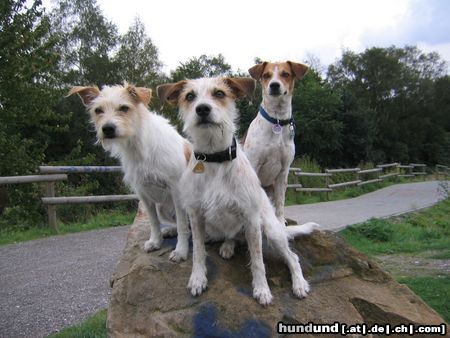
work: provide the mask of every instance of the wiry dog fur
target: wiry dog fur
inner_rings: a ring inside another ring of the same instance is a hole
[[[304,279],[297,255],[290,250],[288,243],[288,228],[278,220],[269,199],[261,187],[260,182],[248,159],[238,145],[236,160],[219,163],[205,162],[203,173],[194,173],[193,169],[197,161],[193,155],[187,169],[183,174],[179,184],[183,186],[182,201],[190,217],[193,240],[193,269],[188,285],[193,295],[200,295],[207,286],[206,267],[205,233],[214,238],[225,239],[225,244],[244,230],[251,258],[251,269],[253,277],[253,296],[262,304],[270,304],[272,297],[265,274],[262,252],[262,230],[267,237],[269,243],[286,262],[291,272],[293,293],[299,297],[305,297],[309,289],[308,282]],[[212,78],[186,81],[158,86],[159,97],[178,106],[179,113],[184,123],[184,130],[193,144],[195,151],[209,154],[225,150],[231,145],[236,130],[235,121],[237,114],[235,99],[253,92],[255,84],[254,80],[247,78]],[[200,117],[197,111],[200,105],[210,106],[210,114],[206,117]],[[290,232],[295,236],[296,230],[303,235],[306,231],[299,226]]]
[[[289,125],[283,126],[280,135],[272,132],[272,124],[258,113],[248,129],[244,143],[243,149],[256,172],[263,186],[274,204],[278,219],[284,222],[284,206],[288,175],[290,166],[294,159],[295,153],[295,146],[294,141],[290,136]],[[295,79],[301,79],[308,72],[308,66],[288,61],[280,63],[274,63],[264,62],[249,69],[250,75],[261,83],[263,99],[261,105],[271,117],[282,120],[289,119],[292,115],[292,107],[291,103]]]
[[[125,84],[124,86],[105,86],[101,91],[96,87],[73,87],[68,94],[79,94],[83,102],[88,109],[97,134],[97,138],[105,150],[121,161],[124,174],[124,181],[138,194],[139,198],[144,204],[150,218],[151,234],[149,240],[145,242],[144,249],[150,251],[159,249],[162,243],[162,236],[160,228],[161,220],[171,224],[177,223],[178,241],[175,249],[169,256],[172,261],[178,261],[187,259],[189,246],[188,241],[190,235],[187,215],[181,206],[179,197],[180,193],[178,183],[187,163],[185,152],[190,153],[190,144],[178,134],[165,118],[151,112],[146,108],[152,98],[150,89]]]

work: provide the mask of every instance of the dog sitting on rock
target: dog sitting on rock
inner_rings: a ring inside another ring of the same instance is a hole
[[[316,225],[312,223],[305,226],[286,227],[277,217],[273,207],[249,161],[235,138],[237,112],[235,100],[248,95],[254,91],[255,81],[249,78],[207,78],[160,85],[157,90],[161,100],[177,106],[184,125],[184,130],[192,143],[194,151],[180,181],[182,202],[189,215],[193,240],[193,267],[188,287],[193,295],[200,295],[207,287],[205,237],[206,233],[213,238],[224,239],[226,243],[233,243],[229,250],[234,249],[234,237],[240,233],[244,232],[251,258],[251,269],[253,277],[253,296],[262,305],[271,303],[272,297],[266,278],[262,250],[262,234],[264,233],[269,243],[284,260],[290,269],[293,293],[298,297],[305,297],[309,290],[308,282],[304,279],[297,255],[289,249],[288,238],[311,232]]]

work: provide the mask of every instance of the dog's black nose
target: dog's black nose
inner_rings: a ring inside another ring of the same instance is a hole
[[[196,107],[196,111],[197,115],[201,117],[205,117],[209,115],[211,111],[211,106],[206,104],[201,104]]]
[[[279,90],[280,88],[280,83],[276,82],[271,82],[269,86],[271,90]]]
[[[116,131],[116,127],[115,125],[111,123],[106,123],[102,128],[103,134],[104,134],[106,138],[114,138],[115,136]]]

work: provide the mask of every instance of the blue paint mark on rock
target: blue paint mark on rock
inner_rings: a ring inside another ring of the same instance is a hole
[[[236,290],[240,293],[247,296],[252,297],[253,297],[253,294],[252,289],[243,287],[236,287]]]
[[[263,321],[253,320],[254,319],[245,321],[241,328],[237,330],[233,330],[222,327],[219,325],[217,317],[217,308],[212,304],[206,304],[201,306],[198,312],[193,319],[194,332],[193,337],[199,338],[208,337],[226,338],[249,337],[253,337],[262,338],[271,336],[271,330]]]

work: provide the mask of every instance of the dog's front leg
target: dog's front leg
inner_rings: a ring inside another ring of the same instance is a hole
[[[177,238],[177,244],[175,250],[170,253],[169,259],[175,262],[179,262],[187,259],[189,248],[189,235],[190,235],[188,218],[187,213],[181,206],[180,202],[175,195],[173,199],[175,207],[178,237]]]
[[[285,197],[286,192],[288,175],[289,171],[284,169],[276,178],[274,183],[273,190],[273,203],[275,207],[275,212],[278,219],[283,223],[285,223],[284,213]]]
[[[253,288],[253,296],[261,305],[267,305],[271,303],[272,299],[272,295],[267,282],[264,263],[263,261],[262,246],[262,235],[258,217],[255,220],[251,221],[245,230],[245,234],[251,258],[251,268],[253,280],[252,282]]]
[[[156,209],[155,203],[148,201],[142,200],[147,210],[149,216],[149,220],[151,231],[150,238],[146,241],[144,245],[144,249],[148,252],[160,249],[162,242],[162,236],[160,228],[160,221]]]
[[[192,295],[196,296],[201,294],[205,290],[207,285],[206,268],[206,260],[205,237],[205,223],[203,215],[201,215],[199,210],[189,211],[189,215],[192,233],[193,245],[193,266],[192,271],[188,285],[188,287],[191,291]]]

